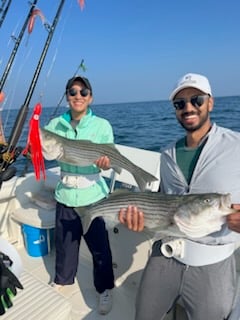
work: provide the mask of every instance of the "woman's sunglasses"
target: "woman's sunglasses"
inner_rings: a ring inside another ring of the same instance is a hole
[[[201,107],[206,99],[207,98],[209,98],[209,95],[194,95],[196,96],[192,96],[189,100],[184,98],[181,98],[173,100],[173,106],[174,106],[176,110],[183,110],[185,107],[187,102],[190,101],[193,106],[198,108]]]
[[[79,92],[82,97],[84,97],[88,96],[88,95],[90,92],[90,90],[86,88],[79,90],[72,88],[67,91],[68,93],[68,95],[72,96],[76,96],[78,92]]]

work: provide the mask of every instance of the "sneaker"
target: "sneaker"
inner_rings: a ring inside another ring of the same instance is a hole
[[[54,290],[59,291],[64,287],[63,285],[54,283],[53,281],[50,285]]]
[[[104,315],[105,315],[110,312],[111,308],[112,310],[113,299],[111,290],[106,289],[103,293],[99,294],[99,301],[98,310],[99,314]]]

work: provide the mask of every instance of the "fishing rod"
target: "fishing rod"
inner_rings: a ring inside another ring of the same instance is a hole
[[[0,10],[0,12],[4,10],[3,9],[7,0],[1,0],[2,4]]]
[[[7,0],[3,0],[5,1],[2,1],[2,7],[0,9],[0,13],[2,13],[2,16],[0,20],[0,29],[3,23],[9,8],[12,1],[13,0],[9,0],[5,8],[4,10],[4,8],[6,1]]]
[[[1,1],[2,3],[0,9],[0,15],[1,13],[3,17],[4,15],[4,19],[6,14],[4,14],[4,7],[6,3],[7,0],[3,0]],[[2,18],[1,19],[2,21]]]
[[[36,4],[38,0],[33,0],[35,1],[31,3],[31,7],[24,23],[18,37],[17,38],[13,37],[15,44],[8,61],[0,81],[0,92],[2,96],[2,100],[4,100],[4,94],[2,90],[6,81],[11,68],[15,57],[19,46],[20,44],[29,20],[31,16]],[[3,110],[0,110],[0,144],[4,144],[5,146],[6,142],[4,132],[2,124],[2,120],[1,111]],[[4,148],[0,147],[0,153],[4,152]],[[10,3],[7,4],[10,5]]]
[[[37,66],[33,77],[28,91],[24,102],[22,106],[19,111],[9,138],[6,150],[3,154],[3,160],[0,166],[0,187],[2,182],[1,176],[11,163],[13,163],[22,151],[22,147],[19,154],[19,148],[20,147],[16,148],[17,143],[21,135],[23,126],[26,120],[29,109],[29,104],[38,80],[40,73],[42,67],[49,47],[55,30],[57,24],[64,4],[65,0],[61,0],[55,16],[54,20],[52,24],[48,29],[49,32]]]
[[[34,1],[35,2],[31,3],[31,7],[24,23],[18,37],[14,38],[15,42],[15,45],[10,56],[7,64],[1,79],[0,82],[0,93],[2,93],[2,96],[4,100],[4,95],[2,91],[3,88],[6,81],[15,57],[19,46],[20,44],[29,20],[31,16],[35,6],[38,0],[34,0]],[[2,123],[1,109],[0,111],[0,160],[3,161],[10,161],[11,159],[10,155],[6,154],[7,148],[7,146]],[[3,180],[4,181],[8,180],[13,177],[16,173],[16,168],[12,166],[11,168],[7,168],[7,166],[3,173],[1,169],[0,180],[0,188]],[[21,153],[21,149],[18,148],[12,155],[12,159],[16,159],[19,154]],[[8,2],[8,8],[10,5],[11,1]],[[3,167],[4,163],[4,162],[0,163]],[[3,21],[3,17],[2,20],[0,21]]]
[[[28,24],[30,18],[38,0],[34,0],[31,4],[31,7],[25,21],[19,34],[17,38],[14,38],[15,42],[15,45],[10,56],[7,64],[1,79],[0,82],[0,92],[1,92],[6,81],[7,77],[9,73],[15,57],[19,46],[23,37],[25,30]]]

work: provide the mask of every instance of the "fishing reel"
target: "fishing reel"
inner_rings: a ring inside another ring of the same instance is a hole
[[[22,147],[10,148],[6,145],[0,145],[0,170],[3,171],[11,164],[16,161],[16,160],[21,153],[22,153],[23,149]]]
[[[0,154],[2,154],[6,152],[8,148],[8,145],[6,144],[0,144]]]
[[[12,150],[6,145],[0,145],[0,188],[2,184],[2,182],[10,180],[15,175],[17,171],[16,167],[12,166],[9,166],[14,162],[15,162],[17,158],[22,152],[23,148],[21,147],[16,147],[16,148]]]

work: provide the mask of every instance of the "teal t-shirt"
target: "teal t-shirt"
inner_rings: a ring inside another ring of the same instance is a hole
[[[186,140],[185,138],[181,138],[176,144],[176,159],[177,163],[181,170],[188,184],[190,183],[192,175],[198,159],[202,150],[204,145],[203,143],[198,146],[194,148],[187,147],[185,142]]]

